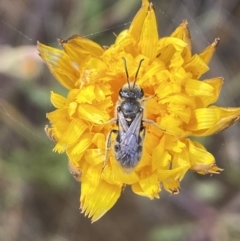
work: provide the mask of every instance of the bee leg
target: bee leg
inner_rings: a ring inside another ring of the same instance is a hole
[[[157,123],[152,120],[147,119],[143,119],[142,122],[152,125],[161,130],[164,132],[166,132],[166,130],[162,128],[158,125],[157,124]]]
[[[112,133],[117,134],[118,132],[118,130],[112,129],[109,133],[107,137],[106,143],[106,147],[107,149],[105,154],[105,158],[103,166],[103,170],[105,166],[106,166],[108,162],[108,157],[111,146],[111,139]]]
[[[176,134],[177,133],[172,132],[169,130],[164,129],[162,128],[158,125],[157,124],[157,123],[152,120],[147,119],[143,119],[142,122],[152,125],[164,132],[175,137],[177,139],[181,138]]]
[[[108,121],[104,122],[101,123],[105,125],[108,124],[116,123],[117,122],[117,118],[113,118]]]
[[[156,97],[156,93],[155,95],[147,96],[149,97],[145,97],[140,101],[143,102],[148,101],[148,100],[153,98]]]
[[[146,139],[145,138],[146,132],[146,127],[144,125],[142,128],[143,133],[142,136],[142,140]]]

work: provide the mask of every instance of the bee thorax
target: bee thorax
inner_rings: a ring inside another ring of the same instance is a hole
[[[119,109],[119,111],[122,111],[125,118],[131,118],[131,119],[135,117],[136,115],[136,113],[142,112],[142,108],[139,102],[135,100],[130,100],[132,101],[126,100],[128,101],[123,101]]]

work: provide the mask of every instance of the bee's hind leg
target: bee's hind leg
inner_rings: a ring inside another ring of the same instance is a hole
[[[118,130],[112,129],[109,133],[106,140],[106,149],[105,158],[103,166],[103,170],[106,165],[107,165],[108,161],[109,152],[111,147],[111,139],[112,133],[117,134],[118,134]]]

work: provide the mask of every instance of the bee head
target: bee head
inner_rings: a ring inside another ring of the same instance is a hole
[[[140,86],[136,85],[136,82],[137,78],[141,65],[144,60],[145,59],[142,59],[140,60],[138,68],[135,75],[134,82],[130,82],[129,77],[127,66],[127,63],[125,58],[123,56],[124,65],[127,78],[127,84],[126,84],[121,88],[119,92],[119,96],[122,98],[127,98],[139,99],[143,98],[144,94],[144,92],[142,88]]]
[[[125,84],[119,91],[119,94],[120,98],[124,98],[129,99],[127,98],[136,99],[142,99],[144,95],[144,92],[142,88],[134,83],[129,83]]]

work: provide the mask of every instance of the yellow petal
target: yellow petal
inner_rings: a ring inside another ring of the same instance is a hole
[[[180,190],[180,182],[178,180],[170,179],[163,182],[164,189],[172,194],[179,194]]]
[[[177,139],[173,136],[166,135],[165,146],[166,149],[170,151],[173,151],[177,153],[181,153],[183,150],[184,149],[186,148],[186,144],[182,141],[178,139]]]
[[[220,39],[218,38],[216,38],[213,43],[206,48],[200,55],[199,53],[199,57],[207,64],[209,63],[220,41]]]
[[[163,135],[162,131],[158,129],[155,127],[149,126],[149,128],[144,141],[143,146],[143,153],[141,161],[139,163],[134,170],[137,173],[141,172],[142,169],[146,167],[149,167],[149,165],[154,165],[154,164],[152,157],[152,150],[158,145],[159,141],[159,136]],[[159,163],[159,157],[158,159],[158,163],[155,163],[157,166]],[[157,162],[157,160],[155,161]]]
[[[80,88],[89,83],[94,84],[96,81],[98,84],[101,78],[101,77],[105,76],[107,67],[106,65],[101,59],[89,56],[88,56],[82,64],[81,67],[81,72],[80,77],[76,83],[76,85],[79,85],[80,87]]]
[[[139,195],[147,197],[151,199],[155,198],[159,198],[159,193],[161,189],[160,184],[158,180],[158,177],[156,173],[152,173],[151,175],[148,175],[148,171],[146,168],[144,171],[144,168],[141,172],[142,177],[141,177],[139,182],[134,183],[131,185],[132,189],[133,192]]]
[[[64,97],[51,91],[51,101],[53,105],[57,108],[62,108],[66,106],[69,102],[68,99],[67,99]]]
[[[169,65],[169,69],[170,67],[172,71],[176,71],[183,65],[184,61],[183,56],[182,58],[182,53],[180,52],[175,52],[173,55]]]
[[[162,79],[165,80],[170,76],[169,72],[166,69],[164,62],[159,59],[155,59],[148,68],[148,60],[147,62],[146,58],[142,64],[143,68],[145,66],[143,65],[147,63],[147,65],[148,71],[139,79],[138,79],[137,83],[142,87],[155,85],[159,85],[161,83]]]
[[[145,193],[140,185],[140,183],[138,182],[136,183],[135,183],[131,185],[132,191],[136,194],[141,196],[145,196]]]
[[[84,158],[87,163],[91,165],[97,165],[101,163],[102,163],[102,166],[104,166],[105,156],[105,150],[99,149],[87,149],[84,155]]]
[[[180,190],[180,182],[184,176],[185,174],[189,169],[190,165],[185,165],[187,166],[182,166],[171,170],[167,170],[159,169],[158,172],[159,181],[160,181],[163,183],[164,189],[171,193],[172,194],[178,194]]]
[[[85,152],[82,152],[77,155],[78,154],[72,155],[71,152],[72,154],[72,150],[75,146],[74,145],[70,147],[66,150],[66,153],[68,157],[69,161],[70,161],[75,164],[75,166],[79,167],[80,171],[82,168],[83,164],[85,161],[84,157],[83,159],[84,153]]]
[[[87,103],[91,104],[96,97],[95,96],[94,89],[95,89],[93,85],[88,85],[90,86],[86,86],[81,89],[76,97],[76,101],[79,103]]]
[[[174,83],[169,82],[168,80],[170,77],[170,73],[167,71],[160,71],[156,76],[159,81],[159,85],[156,90],[155,92],[157,96],[161,99],[162,99],[175,93],[180,93],[181,91],[181,86],[179,86]]]
[[[157,53],[158,33],[157,25],[156,21],[156,17],[153,9],[151,3],[146,17],[142,27],[141,37],[140,38],[139,45],[141,53],[150,59],[150,63],[156,57]]]
[[[189,140],[188,141],[189,156],[191,164],[191,169],[201,174],[214,173],[218,173],[223,169],[216,167],[215,160],[212,154],[206,151],[206,150],[203,145],[200,144],[200,143]]]
[[[182,125],[183,123],[181,119],[170,115],[167,115],[163,117],[158,117],[156,121],[156,122],[165,132],[169,134],[178,137],[176,136],[181,136],[184,132],[183,128],[182,130]]]
[[[95,144],[97,148],[101,149],[105,149],[106,143],[106,139],[104,134],[100,133],[96,133],[93,138],[92,141],[93,144]]]
[[[175,181],[176,180],[180,181],[183,177],[187,171],[190,167],[189,163],[188,165],[182,166],[170,170],[160,169],[159,167],[158,172],[158,177],[159,181],[163,182],[163,184],[169,182]]]
[[[106,98],[106,96],[108,96],[112,94],[110,85],[106,84],[102,84],[100,85],[96,85],[94,91],[96,100],[99,102],[105,100]]]
[[[82,134],[87,127],[85,123],[82,121],[78,119],[73,119],[62,137],[58,140],[58,142],[54,148],[54,151],[56,151],[60,153],[64,152],[68,147],[75,143]]]
[[[142,0],[142,6],[138,12],[135,16],[129,28],[129,33],[134,36],[134,37],[137,41],[140,37],[142,26],[145,20],[149,6],[149,4],[148,0]]]
[[[219,96],[224,79],[221,77],[215,77],[217,78],[207,79],[202,82],[209,84],[213,87],[213,91],[212,95],[208,96],[204,96],[201,98],[202,104],[203,102],[202,107],[206,107],[210,105],[211,104],[216,102]]]
[[[181,167],[186,167],[190,168],[191,164],[190,163],[189,152],[188,147],[187,149],[185,142],[184,145],[185,148],[182,149],[181,152],[174,152],[176,153],[170,152],[172,154],[171,167],[173,170],[178,168]],[[183,176],[178,176],[177,178],[179,181],[182,180]]]
[[[110,184],[103,180],[100,180],[100,181],[94,190],[90,191],[87,184],[86,183],[87,187],[83,187],[85,186],[85,182],[82,181],[81,201],[81,208],[85,215],[91,218],[92,222],[96,221],[100,218],[110,209],[111,209],[118,199],[121,193],[122,187],[116,185]]]
[[[106,167],[106,163],[108,163],[108,160],[105,164],[104,162],[102,176],[101,175],[102,180],[103,180],[110,184],[117,185],[117,186],[122,184],[123,182],[120,180],[115,178],[115,174],[114,176],[113,174],[111,166],[107,165]],[[105,158],[104,159],[105,161]]]
[[[160,38],[158,42],[158,51],[162,53],[163,54],[164,54],[163,50],[170,47],[171,45],[175,51],[180,52],[186,47],[187,47],[187,44],[182,40],[178,38],[174,37],[163,37],[165,38]]]
[[[100,124],[104,123],[108,119],[108,115],[107,115],[97,108],[92,105],[86,104],[80,104],[78,109],[78,113],[81,118],[86,120],[89,121],[94,122],[92,123]]]
[[[65,132],[69,125],[71,121],[68,117],[68,108],[66,107],[64,108],[58,109],[49,113],[47,113],[47,117],[53,125],[55,130],[58,137],[58,138]]]
[[[180,182],[183,177],[184,177],[185,173],[189,170],[189,166],[185,166],[187,167],[182,167],[172,170],[166,172],[165,175],[168,173],[170,174],[170,172],[174,173],[176,174],[172,174],[169,178],[167,178],[162,182],[165,190],[171,193],[172,194],[178,194],[180,191]],[[161,172],[159,172],[159,175],[161,175]]]
[[[218,133],[219,132],[229,127],[239,121],[240,117],[240,108],[222,108],[214,106],[209,107],[211,108],[203,108],[195,110],[194,114],[196,119],[193,125],[189,126],[191,131],[192,131],[193,135],[200,136],[205,136]]]
[[[71,89],[68,93],[67,98],[70,99],[68,100],[72,102],[76,100],[76,98],[79,93],[79,89],[73,88],[75,89]]]
[[[198,163],[202,163],[207,165],[215,163],[215,159],[214,159],[213,155],[206,151],[206,149],[199,143],[192,141],[188,139],[187,141],[188,141],[189,156],[191,164],[193,165]]]
[[[154,171],[159,167],[168,169],[171,158],[171,156],[165,149],[165,143],[166,135],[163,135],[163,136],[160,141],[159,145],[154,149],[153,148],[152,157],[152,170]]]
[[[145,105],[146,107],[145,109],[146,113],[146,117],[147,115],[149,119],[150,114],[154,115],[158,115],[160,113],[159,106],[157,102],[156,98],[152,98],[148,100]]]
[[[131,185],[132,184],[138,181],[139,181],[139,179],[137,175],[134,171],[127,173],[123,169],[119,164],[115,158],[111,157],[110,158],[109,165],[105,167],[102,174],[102,178],[106,181],[110,183],[118,184],[123,183]]]
[[[155,198],[159,198],[159,196],[158,194],[160,190],[160,185],[158,179],[157,174],[153,173],[153,174],[146,178],[141,178],[139,182],[140,185],[143,191],[144,195],[145,196],[150,198],[151,199]]]
[[[172,37],[165,37],[158,40],[157,54],[158,58],[162,60],[166,65],[169,65],[171,63],[172,57],[176,52],[180,52],[179,53],[183,52],[184,48],[188,47],[187,46],[187,44],[182,40],[178,38]]]
[[[73,35],[73,36],[66,40],[61,40],[60,42],[62,45],[65,51],[71,60],[72,61],[76,62],[79,66],[80,69],[81,67],[81,63],[85,60],[86,56],[90,55],[95,56],[100,56],[102,55],[104,51],[102,47],[96,43],[88,39],[81,36],[75,35]]]
[[[171,35],[171,37],[179,38],[180,39],[184,41],[187,45],[188,50],[191,51],[191,38],[189,30],[187,26],[188,24],[187,20],[183,20],[183,21]]]
[[[92,134],[88,133],[87,133],[83,135],[82,135],[80,139],[77,144],[75,144],[71,151],[71,155],[78,155],[86,151],[90,146],[92,142]],[[86,129],[82,128],[82,132]]]
[[[195,107],[195,103],[193,102],[191,97],[185,94],[179,94],[181,93],[177,94],[176,94],[165,98],[159,101],[162,104],[170,103],[174,103],[184,105],[189,106],[193,108]]]
[[[191,61],[187,62],[184,68],[185,68],[185,70],[191,73],[192,73],[192,78],[194,78],[198,79],[198,78],[209,70],[209,68],[208,66],[199,55],[195,54],[190,60]]]
[[[214,89],[211,85],[206,82],[190,79],[189,78],[186,82],[185,87],[185,92],[190,96],[212,96],[214,91]]]
[[[63,51],[55,48],[49,47],[38,42],[38,50],[40,55],[47,65],[50,71],[61,84],[68,89],[70,89],[74,88],[75,84],[76,81],[79,75],[78,71],[77,71],[71,63],[68,55]]]
[[[82,173],[82,176],[81,197],[80,201],[85,198],[85,202],[89,198],[94,191],[95,193],[95,191],[101,180],[102,166],[101,164],[97,165],[90,165],[85,162],[84,162],[81,169]],[[83,208],[83,203],[81,203],[81,208]]]
[[[114,56],[114,52],[122,55],[122,57],[126,57],[127,53],[132,55],[135,56],[139,53],[136,40],[135,39],[127,30],[122,32],[121,32],[117,37],[114,45],[109,49],[107,51],[104,55],[103,57],[105,58],[111,53],[112,56],[111,57],[115,58],[116,56],[116,55]],[[114,60],[110,58],[109,61]],[[118,57],[120,57],[119,55]]]
[[[70,104],[69,102],[68,115],[72,120],[72,118],[76,118],[77,117],[77,113],[78,103],[76,102],[71,102]]]

